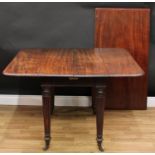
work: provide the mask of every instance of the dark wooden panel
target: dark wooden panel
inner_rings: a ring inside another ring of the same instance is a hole
[[[13,60],[4,71],[4,75],[21,76],[30,76],[34,77],[38,76],[43,77],[81,77],[130,77],[141,76],[143,75],[143,71],[129,53],[125,49],[117,48],[96,48],[94,49],[29,49],[21,50]]]
[[[121,78],[109,79],[108,84],[109,82],[107,102],[107,108],[110,109],[146,109],[147,86],[148,72],[148,61],[149,41],[150,19],[150,10],[146,8],[138,8],[134,9],[128,8],[96,8],[96,22],[95,43],[95,47],[100,48],[108,47],[112,48],[114,47],[121,48],[125,48],[129,51],[145,72],[145,76],[136,78]]]

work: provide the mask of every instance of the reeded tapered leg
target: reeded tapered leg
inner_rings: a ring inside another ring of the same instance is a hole
[[[105,99],[105,88],[107,87],[103,86],[96,86],[95,90],[95,94],[96,98],[95,96],[96,108],[96,117],[97,133],[97,139],[96,137],[97,141],[98,147],[100,151],[104,151],[104,148],[102,147],[103,133],[103,129],[104,115]]]
[[[54,87],[52,87],[51,90],[51,115],[53,113],[54,109]]]
[[[95,95],[96,95],[95,92],[95,88],[93,86],[91,89],[92,102],[92,106],[93,114],[96,114],[96,108]]]
[[[51,110],[51,86],[47,84],[44,84],[40,87],[42,87],[42,95],[43,109],[44,125],[44,131],[45,135],[44,139],[45,141],[45,145],[44,150],[47,150],[49,147],[51,137],[50,136],[50,126]]]

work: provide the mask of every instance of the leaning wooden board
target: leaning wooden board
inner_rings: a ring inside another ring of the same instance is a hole
[[[149,42],[150,20],[150,9],[146,8],[96,8],[96,14],[95,43],[95,47],[100,48],[110,47],[111,48],[117,47],[118,48],[126,48],[131,54],[146,73],[143,77],[129,78],[112,78],[108,80],[107,104],[106,109],[147,109],[147,102],[148,68],[148,64]]]

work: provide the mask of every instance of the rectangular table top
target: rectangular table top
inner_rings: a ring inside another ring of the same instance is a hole
[[[141,76],[145,73],[143,71],[133,58],[128,52],[127,50],[119,48],[95,48],[91,49],[21,49],[15,57],[5,69],[3,72],[4,75],[13,76],[36,77],[130,77]]]

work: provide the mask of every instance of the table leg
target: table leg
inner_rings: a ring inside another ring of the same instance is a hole
[[[92,102],[92,106],[93,114],[96,114],[96,108],[95,95],[96,95],[95,92],[95,88],[93,86],[91,89]]]
[[[51,90],[51,115],[53,113],[54,109],[54,87],[52,87]]]
[[[50,126],[51,110],[51,100],[52,102],[51,95],[51,86],[47,84],[44,84],[40,87],[42,87],[42,93],[43,109],[44,124],[44,128],[45,138],[44,136],[45,141],[45,145],[44,150],[47,150],[49,147],[51,137],[50,136]]]
[[[104,114],[105,98],[105,86],[96,86],[95,90],[95,94],[96,98],[95,96],[96,108],[96,117],[97,133],[97,141],[98,147],[100,151],[104,151],[103,147],[102,146],[103,130]]]

